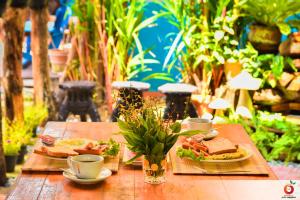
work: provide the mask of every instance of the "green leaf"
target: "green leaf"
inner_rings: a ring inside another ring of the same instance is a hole
[[[223,56],[216,51],[213,51],[212,55],[216,58],[219,63],[224,64],[225,60]]]
[[[198,157],[195,155],[191,149],[184,149],[180,147],[178,149],[177,147],[176,154],[177,156],[181,158],[189,158],[195,161],[205,160],[204,159],[204,155],[199,154],[201,155]]]
[[[187,130],[189,131],[185,131],[178,134],[176,135],[185,136],[192,136],[200,133],[204,131],[198,130]]]
[[[224,36],[225,32],[224,34],[224,31],[221,31],[219,30],[215,32],[214,35],[215,40],[217,40],[217,42],[221,40]]]
[[[164,142],[166,137],[166,133],[164,131],[160,130],[161,131],[158,131],[157,135],[158,133],[158,139],[160,142]]]
[[[277,25],[280,30],[281,33],[285,35],[286,35],[290,34],[291,30],[290,26],[288,24],[284,23],[278,23]]]
[[[117,121],[118,125],[121,130],[126,131],[131,130],[130,125],[129,127],[127,123],[123,121],[118,118]]]
[[[181,124],[178,122],[173,123],[170,127],[170,129],[171,129],[173,133],[179,133],[181,130]]]
[[[176,48],[177,48],[181,38],[183,34],[183,31],[180,31],[176,37],[170,48],[166,57],[163,64],[163,69],[165,69],[170,60],[172,56],[176,50]]]
[[[159,155],[163,153],[164,149],[164,143],[158,142],[157,142],[151,152],[152,155]]]
[[[153,24],[156,20],[157,19],[167,14],[163,13],[160,13],[162,14],[158,14],[148,18],[141,23],[135,28],[134,32],[138,32],[144,28],[148,26]]]
[[[174,78],[169,75],[171,74],[165,73],[153,73],[148,76],[142,79],[143,81],[147,81],[153,79],[159,80],[163,80],[171,82],[175,82]]]
[[[127,161],[126,164],[132,164],[132,162],[143,155],[142,153],[137,153],[134,157]]]

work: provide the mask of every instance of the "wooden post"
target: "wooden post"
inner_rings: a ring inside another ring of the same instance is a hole
[[[5,184],[7,180],[6,173],[6,167],[5,163],[3,147],[2,130],[2,106],[1,95],[1,91],[0,94],[0,130],[0,186],[6,185]],[[0,17],[0,50],[0,65],[2,69],[3,50],[3,45],[2,43],[4,34],[1,30],[2,30],[2,22],[3,22],[1,18]],[[1,13],[0,16],[1,17]],[[0,84],[1,86],[1,82]]]
[[[3,81],[3,85],[5,97],[5,113],[6,117],[10,120],[14,120],[23,121],[23,98],[22,93],[23,85],[21,73],[22,73],[22,45],[24,34],[24,26],[26,11],[25,7],[13,7],[9,6],[6,10],[3,17],[4,19],[3,27],[5,31],[4,44],[4,58]]]
[[[7,180],[6,173],[6,168],[4,156],[2,137],[2,126],[0,126],[0,186],[6,185],[5,184]],[[2,124],[2,108],[1,104],[2,106],[1,100],[0,103],[0,124]],[[1,98],[1,92],[0,94],[0,100]]]
[[[44,0],[36,1],[32,0],[29,5],[30,7],[31,20],[32,24],[31,35],[32,64],[33,73],[34,89],[34,100],[36,104],[42,104],[46,103],[47,107],[48,107],[49,119],[54,120],[56,117],[56,110],[53,92],[51,88],[50,70],[49,66],[48,57],[48,27],[47,25],[49,17],[48,8],[48,0]]]
[[[4,156],[3,144],[2,140],[3,142],[2,133],[2,126],[0,126],[0,186],[6,185],[5,184],[7,180],[6,173],[6,168]],[[1,125],[2,123],[2,104],[0,100],[0,123]],[[0,98],[1,100],[1,92],[0,94]]]
[[[34,100],[35,104],[43,104],[44,102],[44,94],[43,79],[41,71],[42,68],[48,68],[48,47],[47,38],[48,40],[47,23],[48,13],[46,12],[42,12],[45,10],[36,10],[30,9],[30,15],[32,24],[31,35],[31,41],[32,63],[32,71],[34,87]],[[45,47],[41,46],[45,44]],[[46,29],[45,31],[45,27],[46,25]]]

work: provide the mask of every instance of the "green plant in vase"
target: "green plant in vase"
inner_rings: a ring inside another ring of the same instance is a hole
[[[145,182],[153,184],[157,184],[165,182],[166,178],[165,177],[167,166],[166,155],[176,142],[179,136],[193,135],[199,133],[199,131],[191,131],[181,132],[181,125],[179,122],[175,122],[163,119],[162,112],[155,105],[155,101],[145,102],[141,108],[137,109],[132,105],[127,108],[121,109],[124,119],[118,119],[118,125],[122,134],[127,142],[127,146],[131,151],[136,153],[135,157],[128,161],[130,163],[139,157],[144,156],[143,168],[144,172]]]

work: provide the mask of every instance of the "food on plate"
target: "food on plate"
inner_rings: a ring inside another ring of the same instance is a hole
[[[198,134],[191,137],[191,138],[197,141],[198,142],[202,142],[200,141],[204,140],[205,136],[204,134]]]
[[[47,150],[45,146],[40,146],[34,149],[34,153],[42,155],[47,155]]]
[[[241,148],[237,145],[235,145],[229,140],[225,138],[219,137],[212,140],[208,141],[201,140],[200,142],[198,141],[193,138],[188,138],[183,141],[180,147],[177,148],[177,155],[182,158],[185,157],[198,161],[203,160],[225,160],[236,159],[241,158],[247,156],[247,152],[242,148]]]
[[[239,148],[235,151],[237,152],[230,153],[226,153],[214,155],[207,156],[206,158],[210,160],[227,160],[241,158],[247,156],[247,152],[243,149],[241,148]]]
[[[63,146],[73,148],[80,148],[84,147],[89,144],[96,145],[97,145],[98,142],[95,140],[88,139],[82,138],[71,138],[69,139],[60,139],[55,142],[55,146]]]
[[[48,147],[42,146],[35,149],[34,148],[34,153],[41,154],[41,155],[45,155],[58,158],[65,158],[69,156],[74,156],[78,155],[78,153],[69,148],[63,147]]]
[[[51,136],[47,135],[39,135],[40,140],[41,138],[42,143],[44,143],[44,144],[49,146],[53,146],[55,142],[55,138]]]
[[[104,141],[99,141],[99,145],[105,145],[103,146],[107,145],[109,147],[105,148],[105,150],[102,155],[107,156],[115,156],[119,153],[120,149],[120,144],[112,139],[111,138],[108,142]]]
[[[70,156],[74,156],[78,155],[78,153],[74,151],[70,148],[64,147],[59,147],[53,146],[55,147],[47,147],[47,155],[50,156],[54,157],[63,158]]]
[[[40,146],[34,149],[34,153],[60,158],[65,158],[69,156],[72,156],[82,154],[90,154],[106,156],[116,156],[118,153],[120,149],[120,144],[115,141],[112,138],[108,141],[99,141],[81,138],[74,138],[70,139],[61,139],[54,142],[53,146],[49,147],[48,145],[46,146]],[[42,140],[46,137],[43,137]]]
[[[103,145],[95,144],[91,142],[89,143],[84,146],[80,148],[74,148],[74,151],[78,152],[80,154],[90,154],[99,155],[103,152],[108,148],[108,145]]]
[[[210,155],[226,153],[233,153],[237,151],[237,146],[233,144],[230,140],[229,140],[225,138],[219,137],[212,140],[206,141],[202,141],[202,144],[208,148],[208,152]]]

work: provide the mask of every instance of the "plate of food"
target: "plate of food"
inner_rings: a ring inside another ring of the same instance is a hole
[[[252,156],[252,151],[249,149],[241,145],[237,145],[233,144],[229,139],[218,137],[208,141],[202,140],[201,141],[190,138],[185,139],[180,146],[177,147],[176,151],[176,155],[181,158],[185,158],[201,162],[225,163],[232,162],[237,162],[241,161],[246,160]]]
[[[34,153],[42,155],[50,159],[61,160],[67,160],[67,157],[72,156],[83,154],[87,154],[100,155],[104,157],[112,157],[116,156],[119,152],[120,148],[120,144],[112,139],[105,141],[100,141],[83,138],[60,139],[54,140],[49,139],[49,137],[44,137],[40,139],[42,139],[43,146],[42,144],[34,149]],[[43,141],[46,138],[47,142]]]

